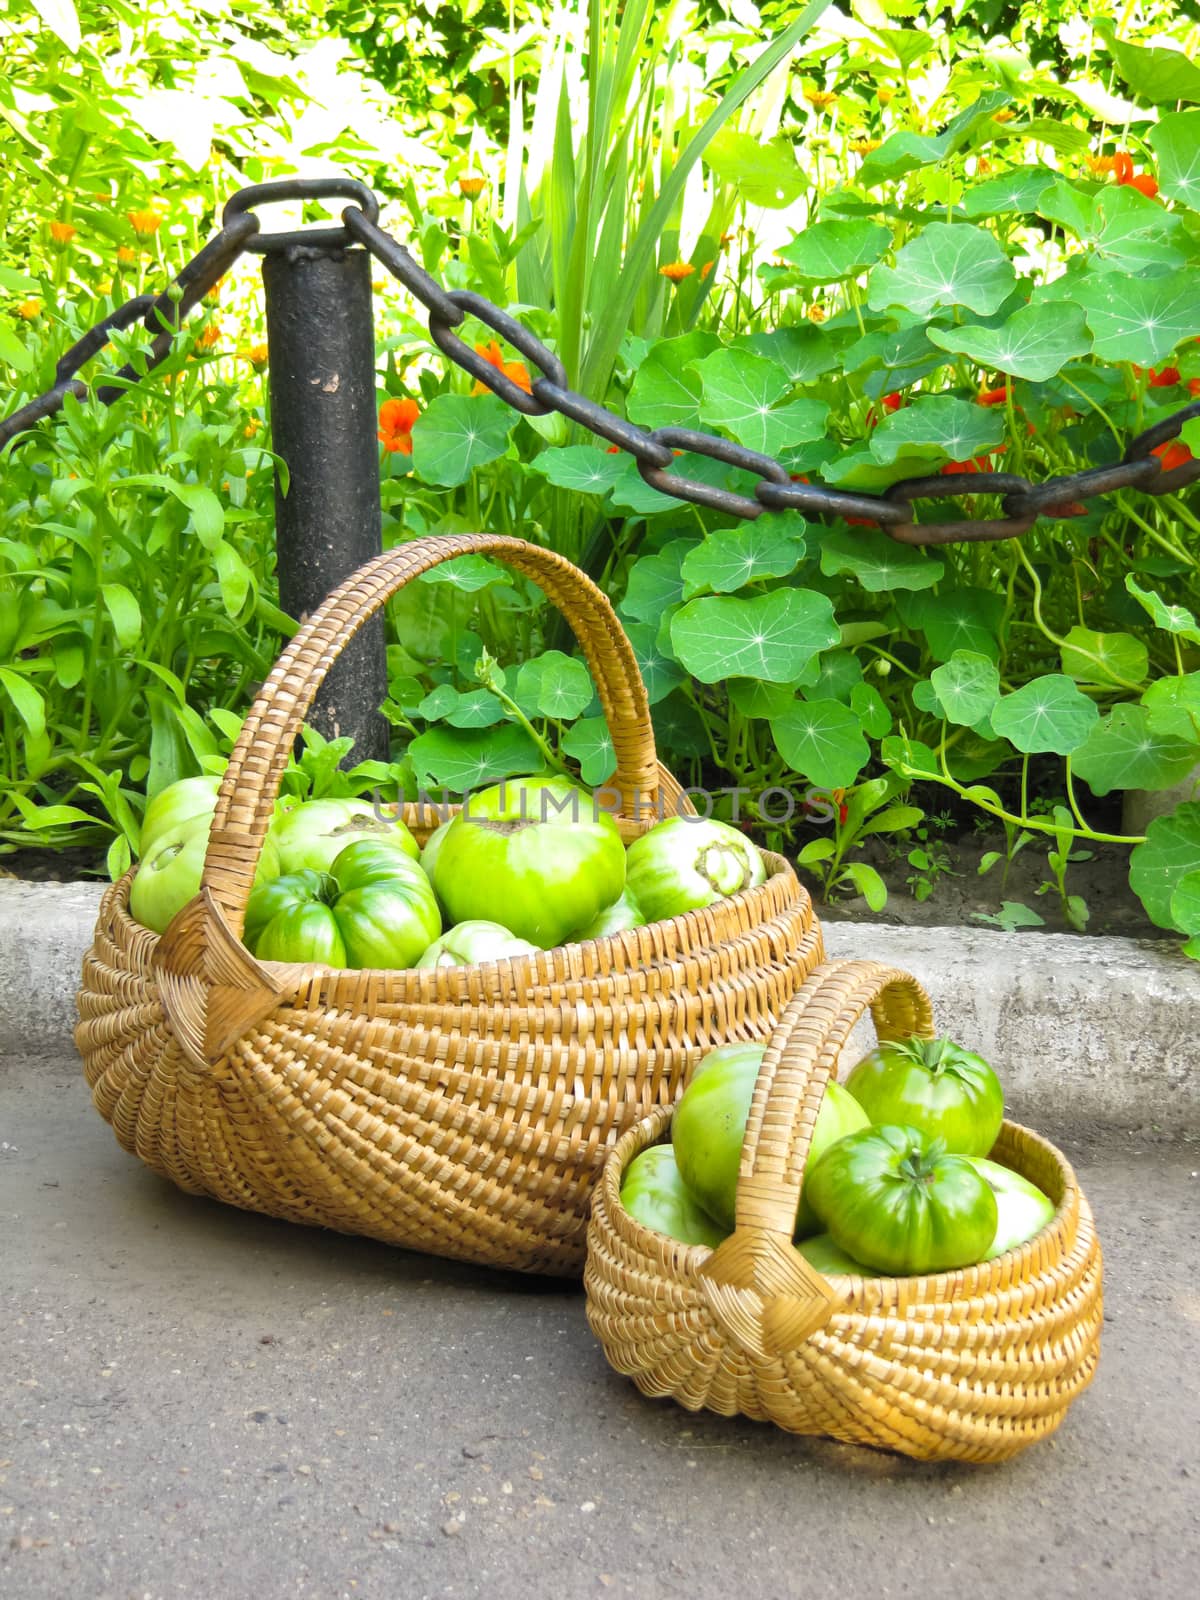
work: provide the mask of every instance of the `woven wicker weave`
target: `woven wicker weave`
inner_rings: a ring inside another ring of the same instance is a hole
[[[588,1200],[609,1145],[654,1107],[674,1102],[687,1067],[718,1042],[768,1038],[785,1004],[823,954],[809,898],[784,860],[770,856],[768,881],[707,909],[608,938],[471,967],[413,971],[349,971],[255,961],[239,941],[246,901],[289,751],[320,682],[348,638],[402,585],[440,562],[471,552],[493,555],[538,583],[571,623],[591,667],[614,744],[623,836],[632,839],[654,823],[656,803],[680,804],[680,788],[656,760],[646,696],[633,653],[605,596],[563,558],[517,540],[479,535],[415,540],[365,566],[322,605],[286,648],[245,722],[219,793],[200,893],[160,938],[135,924],[127,911],[130,874],[107,893],[84,969],[76,1037],[96,1104],[125,1147],[183,1187],[244,1207],[472,1261],[560,1275],[580,1271]],[[409,807],[406,818],[422,838],[436,819]]]
[[[807,1149],[823,1095],[853,1024],[869,1005],[879,1037],[932,1036],[929,1000],[909,976],[872,963],[832,963],[816,970],[789,1005],[767,1052],[755,1091],[743,1152],[734,1232],[715,1249],[678,1244],[636,1222],[619,1203],[622,1173],[637,1153],[669,1135],[671,1109],[661,1108],[623,1136],[610,1156],[594,1197],[585,1280],[589,1320],[611,1363],[650,1396],[674,1396],[683,1406],[773,1421],[786,1429],[880,1447],[923,1459],[1001,1460],[1053,1431],[1096,1367],[1102,1318],[1101,1255],[1090,1211],[1067,1161],[1043,1139],[1006,1121],[992,1156],[1034,1181],[1057,1205],[1053,1222],[1034,1239],[986,1264],[950,1273],[905,1279],[820,1276],[791,1244]]]

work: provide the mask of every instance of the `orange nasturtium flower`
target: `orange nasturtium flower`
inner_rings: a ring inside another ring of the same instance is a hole
[[[1113,172],[1116,160],[1115,156],[1099,156],[1088,153],[1086,157],[1087,165],[1094,176],[1103,176]]]
[[[261,370],[267,365],[268,357],[268,346],[264,343],[257,343],[242,352],[246,360],[257,370]]]
[[[1200,378],[1190,378],[1187,384],[1189,394],[1193,397],[1200,397]]]
[[[852,153],[865,155],[872,152],[880,147],[881,140],[872,138],[862,138],[849,141],[849,148]]]
[[[532,394],[530,377],[525,364],[519,361],[505,362],[499,342],[491,340],[486,347],[479,344],[474,345],[476,353],[519,387]],[[493,392],[481,381],[477,381],[472,390],[473,396]]]
[[[1178,441],[1173,441],[1162,444],[1150,452],[1161,461],[1163,471],[1168,472],[1185,465],[1194,459],[1189,446]]]
[[[1009,394],[1009,386],[1005,384],[998,387],[982,390],[976,395],[976,403],[985,407],[1004,405],[1007,401]]]
[[[420,408],[414,400],[404,397],[385,400],[380,407],[378,437],[387,453],[412,454],[412,430],[420,414]]]
[[[40,315],[42,307],[41,301],[36,298],[30,298],[19,303],[17,307],[17,313],[23,320],[32,321]]]
[[[809,321],[819,324],[827,320],[829,313],[827,308],[819,303],[815,303],[807,309],[806,315]]]
[[[659,274],[667,278],[672,282],[677,284],[695,273],[696,268],[687,262],[677,261],[659,267]]]
[[[1117,185],[1125,185],[1131,183],[1134,173],[1132,157],[1126,151],[1117,151],[1113,157],[1112,170]]]
[[[204,326],[197,337],[196,344],[199,349],[210,349],[220,341],[223,331],[219,323],[212,320]]]
[[[1180,374],[1178,367],[1169,366],[1161,369],[1150,369],[1148,376],[1148,386],[1153,387],[1172,387],[1180,383]]]
[[[122,245],[117,248],[117,263],[123,266],[135,265],[138,260],[138,252],[133,246]]]
[[[163,219],[161,214],[151,209],[133,210],[126,215],[135,233],[140,237],[151,237],[157,232]]]
[[[1007,123],[1013,121],[1016,115],[1015,111],[1010,108],[1002,108],[993,114],[992,120],[999,123]]]
[[[462,195],[470,199],[479,195],[486,186],[487,181],[483,176],[470,175],[458,179],[458,186]]]
[[[1150,173],[1141,173],[1131,177],[1129,185],[1147,197],[1153,199],[1157,197],[1159,192],[1159,187],[1156,179]]]
[[[74,225],[68,222],[59,220],[52,220],[49,224],[49,229],[52,241],[56,244],[62,246],[68,245],[76,235],[78,230]]]
[[[253,439],[257,434],[262,426],[261,419],[252,416],[246,423],[243,430],[243,436],[247,439]]]

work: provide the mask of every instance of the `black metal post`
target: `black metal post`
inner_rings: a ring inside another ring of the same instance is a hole
[[[287,495],[276,477],[276,533],[281,607],[303,620],[338,584],[382,549],[370,256],[364,250],[289,244],[264,254],[263,267],[269,350],[269,377],[274,448],[289,468]],[[308,720],[324,737],[353,736],[353,761],[388,758],[388,728],[378,709],[388,692],[383,618],[370,622],[344,649],[325,680]]]

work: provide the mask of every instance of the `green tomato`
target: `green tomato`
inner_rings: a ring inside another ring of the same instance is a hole
[[[1052,1221],[1055,1214],[1055,1206],[1045,1194],[1021,1174],[983,1157],[969,1157],[973,1165],[991,1188],[997,1202],[998,1218],[996,1233],[982,1259],[989,1260],[1019,1246],[1039,1233]]]
[[[202,813],[166,832],[161,832],[149,851],[140,861],[130,891],[130,912],[136,921],[155,932],[162,933],[180,910],[198,894],[211,823],[211,813]],[[254,880],[256,885],[267,883],[278,875],[278,856],[269,834],[263,843]]]
[[[829,1233],[820,1233],[804,1240],[794,1247],[822,1276],[837,1275],[855,1275],[867,1278],[880,1276],[865,1265],[855,1260],[838,1247]]]
[[[411,967],[442,928],[431,886],[415,861],[392,846],[365,839],[346,847],[335,860],[335,873],[300,871],[252,893],[244,920],[246,945],[261,959],[295,962],[313,961],[333,966],[393,969]]]
[[[212,818],[221,781],[220,776],[207,775],[178,780],[163,789],[147,802],[140,833],[139,856],[146,858],[160,838],[168,834],[175,834],[179,828],[199,817]]]
[[[587,939],[598,939],[645,925],[646,920],[627,888],[617,900],[605,908],[580,931],[574,934],[571,942],[578,942]]]
[[[625,853],[614,819],[596,806],[591,795],[562,779],[514,779],[476,795],[452,821],[437,849],[432,878],[437,896],[454,922],[488,919],[501,911],[509,931],[545,949],[563,944],[575,928],[585,925],[623,892],[625,877]]]
[[[728,1228],[734,1227],[737,1179],[749,1110],[765,1049],[759,1045],[727,1045],[713,1052],[698,1065],[674,1112],[671,1136],[681,1174],[687,1186],[707,1212]],[[809,1159],[810,1166],[832,1144],[850,1132],[868,1125],[864,1112],[839,1084],[830,1084],[827,1089],[814,1130]],[[807,1183],[801,1195],[796,1224],[799,1233],[816,1231],[818,1222],[807,1206]]]
[[[997,1232],[998,1208],[994,1192],[967,1156],[945,1153],[942,1143],[913,1127],[889,1124],[869,1127],[837,1141],[807,1172],[805,1188],[811,1204],[839,1248],[879,1272],[897,1276],[945,1271],[972,1265],[983,1259]]]
[[[419,856],[419,847],[406,825],[397,817],[381,816],[369,802],[351,799],[327,799],[306,802],[278,819],[272,829],[278,849],[282,873],[289,874],[303,870],[329,871],[340,852],[351,842],[361,839],[389,842],[414,860]]]
[[[682,1182],[672,1145],[658,1145],[641,1152],[624,1172],[620,1194],[621,1204],[628,1213],[645,1226],[685,1244],[716,1247],[727,1234],[702,1208]]]
[[[627,877],[629,890],[648,921],[653,922],[701,908],[765,881],[767,873],[762,854],[748,837],[735,828],[716,819],[679,817],[668,818],[631,843],[627,853]]]
[[[415,964],[419,968],[464,965],[471,965],[521,954],[539,953],[539,947],[517,937],[500,924],[482,920],[474,920],[457,924],[430,945]]]
[[[419,860],[422,868],[432,882],[434,874],[434,867],[443,841],[454,819],[450,817],[440,824],[434,831],[422,849]]]
[[[845,1084],[873,1123],[899,1124],[919,1128],[931,1137],[942,1139],[950,1153],[985,1156],[995,1143],[1004,1115],[1003,1091],[995,1072],[983,1058],[946,1039],[932,1040],[915,1038],[883,1041],[855,1064]]]

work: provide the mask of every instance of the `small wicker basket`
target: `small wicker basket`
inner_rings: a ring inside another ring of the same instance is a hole
[[[763,1062],[751,1107],[739,1179],[735,1231],[715,1249],[682,1245],[639,1224],[620,1204],[621,1177],[634,1156],[669,1135],[671,1109],[659,1109],[622,1137],[609,1157],[594,1197],[585,1279],[589,1320],[611,1364],[651,1396],[672,1396],[685,1407],[776,1422],[785,1429],[888,1449],[923,1460],[1001,1461],[1054,1430],[1096,1369],[1102,1318],[1101,1253],[1089,1208],[1064,1157],[1038,1135],[1007,1121],[991,1155],[1036,1183],[1057,1204],[1054,1219],[1036,1238],[988,1263],[954,1272],[906,1279],[820,1276],[791,1244],[809,1140],[821,1101],[852,1028],[869,1005],[879,1038],[933,1035],[929,1001],[912,977],[873,963],[845,962],[819,967],[786,1009]]]
[[[584,1263],[587,1204],[607,1150],[622,1131],[678,1095],[686,1069],[719,1042],[768,1038],[785,1005],[824,953],[810,899],[783,858],[770,855],[768,881],[706,909],[615,936],[475,966],[421,971],[352,971],[255,961],[240,941],[247,898],[289,753],[319,684],[349,638],[404,584],[443,561],[470,553],[493,555],[539,584],[572,625],[589,663],[613,740],[622,835],[631,840],[657,821],[657,808],[692,810],[674,779],[657,763],[646,695],[631,647],[604,595],[565,559],[514,538],[466,535],[412,541],[367,564],[325,602],[290,641],[245,721],[219,793],[200,891],[160,938],[134,922],[127,911],[131,872],[106,894],[83,973],[76,1038],[96,1104],[126,1148],[181,1186],[243,1207],[471,1261],[544,1273],[576,1274]],[[410,806],[404,817],[423,840],[437,819]]]

